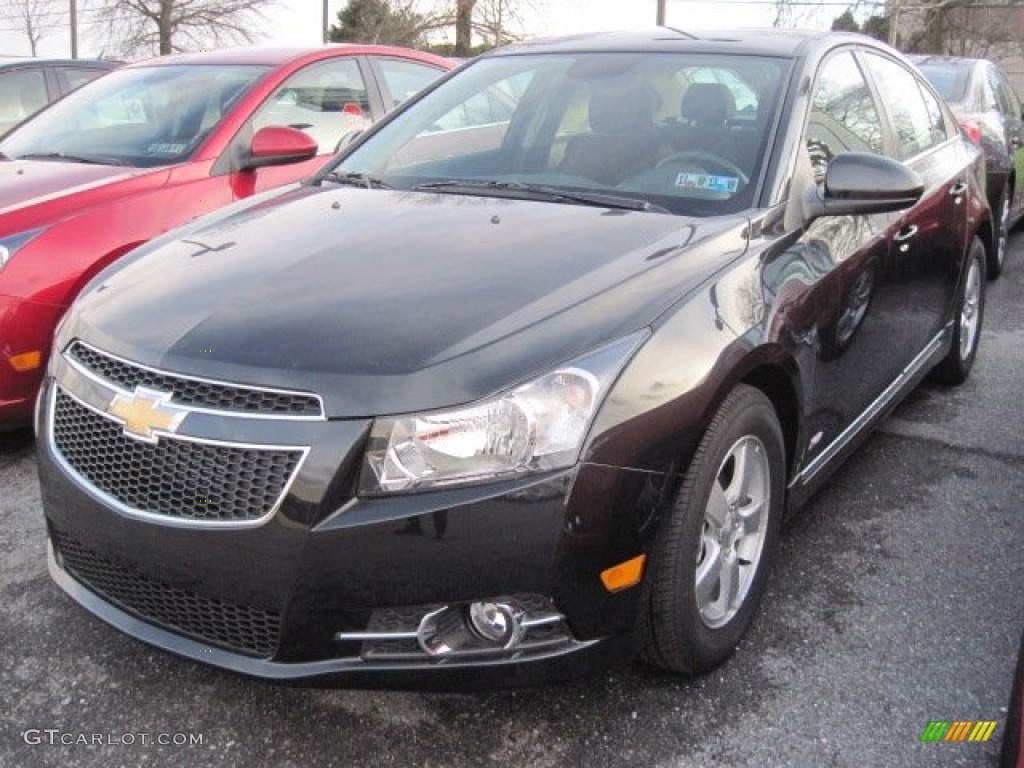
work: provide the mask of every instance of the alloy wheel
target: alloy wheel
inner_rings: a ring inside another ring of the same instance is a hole
[[[971,260],[965,286],[959,321],[960,325],[960,358],[965,361],[970,355],[976,344],[980,327],[981,275],[981,269],[977,260]]]
[[[730,621],[742,606],[755,576],[764,546],[770,508],[770,465],[764,446],[758,437],[746,435],[733,444],[722,462],[712,487],[705,511],[695,577],[697,606],[703,623],[710,628],[720,627]]]

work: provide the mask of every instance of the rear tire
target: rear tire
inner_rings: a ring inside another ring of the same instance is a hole
[[[1010,227],[1011,212],[1013,196],[1013,189],[1009,181],[1007,181],[1000,200],[997,225],[996,240],[992,253],[987,257],[987,279],[992,280],[998,278],[1002,273],[1005,261]]]
[[[672,671],[694,674],[709,670],[729,658],[748,627],[760,601],[778,535],[784,495],[785,453],[781,428],[771,402],[761,391],[742,384],[732,391],[716,413],[688,467],[668,518],[662,522],[652,555],[643,660]]]
[[[949,385],[959,385],[966,380],[974,364],[979,343],[984,312],[985,290],[985,266],[986,256],[984,246],[978,238],[974,238],[969,249],[964,278],[959,288],[953,318],[952,346],[946,357],[934,370],[934,378],[941,383]]]

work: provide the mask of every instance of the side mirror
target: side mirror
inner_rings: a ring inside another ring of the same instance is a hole
[[[291,164],[311,159],[316,156],[318,148],[317,143],[307,134],[297,129],[284,126],[268,126],[258,130],[253,136],[250,145],[248,156],[242,164],[242,170],[249,170],[261,167]]]
[[[824,216],[857,215],[895,211],[911,207],[919,200],[924,191],[924,184],[919,175],[905,165],[888,157],[867,153],[850,152],[838,155],[832,159],[827,168],[823,187],[812,187],[804,202],[805,221]]]

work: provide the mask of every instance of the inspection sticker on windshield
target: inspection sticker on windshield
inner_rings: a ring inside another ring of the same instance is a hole
[[[738,177],[691,173],[678,173],[675,183],[676,188],[709,190],[718,192],[735,193],[740,185]]]

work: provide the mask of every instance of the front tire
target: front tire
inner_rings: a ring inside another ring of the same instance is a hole
[[[760,390],[741,384],[732,391],[716,413],[688,467],[668,518],[662,523],[652,557],[643,660],[673,671],[694,674],[710,670],[731,656],[750,623],[761,598],[778,535],[784,495],[785,454],[781,428],[771,402]]]
[[[973,366],[976,357],[983,319],[985,295],[985,247],[979,239],[975,237],[969,250],[965,277],[958,291],[954,313],[952,346],[945,359],[935,368],[934,378],[944,385],[959,385],[966,380]]]

